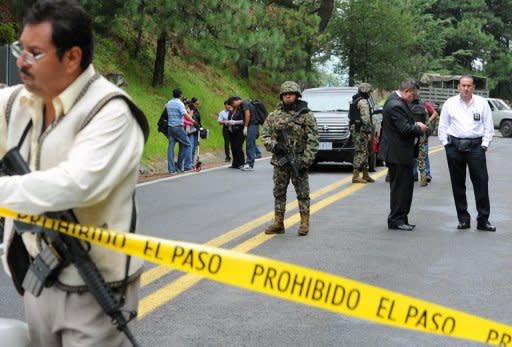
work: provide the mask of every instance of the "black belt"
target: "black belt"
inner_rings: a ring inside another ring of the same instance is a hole
[[[466,152],[470,151],[473,147],[480,146],[482,143],[482,137],[472,138],[459,138],[454,136],[448,135],[448,143],[454,145],[457,149],[458,151],[462,152]]]
[[[468,138],[460,138],[450,135],[448,135],[448,138],[449,140],[452,139],[456,141],[458,141],[465,140],[470,141],[474,143],[478,143],[477,142],[481,143],[482,139],[482,137]]]

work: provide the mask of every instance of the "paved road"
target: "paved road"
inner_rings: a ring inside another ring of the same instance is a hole
[[[253,173],[224,168],[164,180],[138,186],[137,195],[141,215],[139,229],[143,233],[166,238],[203,243],[240,250],[293,263],[344,276],[512,325],[512,272],[510,257],[512,238],[510,206],[510,183],[512,139],[496,137],[488,153],[488,165],[490,174],[491,220],[498,228],[498,233],[478,233],[474,228],[466,232],[458,232],[444,152],[434,138],[431,145],[436,152],[431,155],[433,178],[432,185],[423,188],[416,185],[410,221],[418,225],[414,232],[387,231],[386,218],[389,206],[389,188],[379,171],[377,183],[354,188],[350,181],[350,168],[337,165],[324,165],[312,171],[311,180],[313,213],[310,236],[296,237],[297,224],[288,226],[286,234],[273,237],[263,236],[262,231],[270,221],[273,208],[271,170],[268,160],[258,161]],[[392,328],[346,317],[185,275],[148,264],[143,280],[140,320],[134,332],[143,346],[364,346],[459,346],[476,345],[468,342]],[[20,303],[5,275],[0,274],[0,316],[24,319]],[[468,201],[475,225],[474,197],[469,183]],[[291,224],[296,221],[296,205],[286,214]],[[295,194],[290,187],[289,201],[295,200]]]

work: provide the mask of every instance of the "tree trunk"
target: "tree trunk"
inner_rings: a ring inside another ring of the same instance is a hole
[[[353,65],[354,53],[351,48],[349,55],[348,64],[348,85],[350,86],[354,86],[355,84],[355,80],[354,73],[355,69]]]
[[[145,23],[146,7],[143,0],[141,2],[138,7],[138,9],[140,17],[137,21],[137,37],[135,43],[134,51],[132,53],[132,58],[137,59],[138,55],[140,52],[142,44],[142,37]]]
[[[135,45],[134,50],[132,54],[132,58],[137,59],[141,48],[142,43],[143,25],[141,25],[138,30],[137,37],[135,43]]]
[[[245,59],[241,58],[240,58],[237,63],[236,65],[241,77],[245,79],[248,79],[249,77],[249,65]]]
[[[322,0],[318,11],[318,14],[320,18],[319,31],[319,33],[323,33],[327,27],[328,24],[331,18],[334,8],[334,0]]]
[[[305,45],[305,50],[307,53],[307,55],[304,62],[304,66],[306,75],[306,79],[303,83],[305,88],[308,88],[313,86],[313,82],[311,79],[311,74],[313,71],[313,64],[312,60],[313,54],[313,45],[311,41],[307,41]]]
[[[318,16],[320,17],[320,21],[318,29],[318,34],[321,34],[325,31],[330,20],[334,9],[334,0],[322,0],[318,9]],[[306,78],[306,83],[305,81],[307,87],[311,86],[313,81],[309,79],[313,70],[313,63],[312,61],[314,53],[314,46],[311,40],[306,45],[305,49],[307,53],[305,64]]]
[[[165,29],[160,35],[157,41],[156,55],[155,60],[152,84],[153,87],[159,86],[163,84],[165,63],[166,47],[167,34]]]

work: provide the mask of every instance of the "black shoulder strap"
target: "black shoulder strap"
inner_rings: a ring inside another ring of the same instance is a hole
[[[310,111],[308,107],[304,107],[295,112],[294,116],[297,117],[302,114],[306,113]]]
[[[21,149],[22,144],[23,144],[26,137],[33,123],[31,118],[30,120],[26,127],[25,128],[23,133],[18,143],[17,149]]]
[[[355,105],[358,105],[359,101],[360,101],[364,98],[361,96],[358,97],[353,101]]]

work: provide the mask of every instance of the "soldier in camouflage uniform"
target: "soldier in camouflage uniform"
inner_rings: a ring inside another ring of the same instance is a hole
[[[352,139],[354,145],[353,174],[352,183],[372,183],[375,181],[369,176],[368,169],[368,163],[369,159],[368,144],[373,131],[373,126],[371,120],[371,109],[368,100],[373,87],[367,83],[362,83],[358,88],[358,93],[353,96],[353,102],[357,103],[357,107],[360,118],[355,124],[352,124],[350,128]],[[362,173],[362,178],[358,177]]]
[[[316,123],[313,113],[307,107],[307,103],[299,99],[301,94],[299,85],[292,81],[286,81],[281,85],[280,94],[281,101],[276,109],[270,113],[262,127],[262,141],[268,151],[273,153],[271,163],[274,167],[273,172],[275,207],[275,220],[265,231],[266,234],[279,234],[284,233],[284,219],[287,189],[290,179],[294,186],[297,196],[301,220],[297,235],[303,236],[307,235],[309,231],[310,203],[308,174],[307,170],[314,161],[319,145]],[[285,158],[290,149],[284,143],[282,136],[282,129],[287,133],[288,143],[297,156],[298,178],[294,175],[291,165]]]

